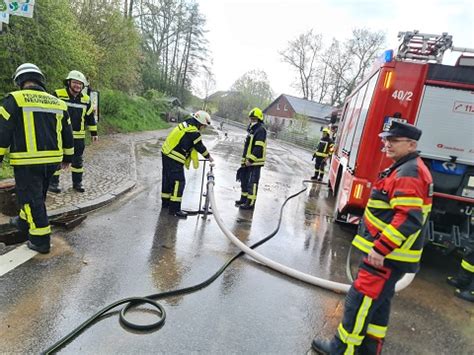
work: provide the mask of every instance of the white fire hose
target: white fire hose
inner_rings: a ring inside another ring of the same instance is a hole
[[[207,191],[207,198],[209,198],[213,214],[216,221],[221,230],[231,242],[248,255],[268,267],[288,276],[307,283],[340,293],[347,293],[351,285],[328,280],[304,273],[274,261],[258,253],[240,241],[225,225],[220,215],[216,202],[214,194],[214,176],[212,171],[213,163],[211,166],[211,170],[208,174]],[[407,273],[397,283],[395,289],[398,292],[405,288],[413,281],[415,274],[413,273]]]

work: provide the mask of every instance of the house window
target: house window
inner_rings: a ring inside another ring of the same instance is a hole
[[[285,103],[284,107],[284,111],[288,111],[287,105]]]
[[[277,106],[277,110],[280,110],[280,104],[278,102]]]

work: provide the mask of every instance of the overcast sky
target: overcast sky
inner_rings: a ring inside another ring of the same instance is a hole
[[[365,28],[384,31],[387,37],[387,47],[396,49],[398,42],[397,37],[398,31],[411,31],[416,29],[425,33],[440,34],[445,31],[453,36],[453,42],[455,46],[474,48],[474,0],[397,0],[393,1],[315,0],[198,0],[201,13],[207,18],[206,35],[213,60],[213,72],[217,81],[216,90],[228,90],[235,80],[249,70],[260,69],[267,73],[275,96],[283,93],[301,96],[291,85],[296,75],[288,64],[282,63],[278,52],[286,47],[289,40],[310,29],[323,35],[323,39],[327,44],[334,37],[342,41],[350,37],[352,28]],[[450,54],[445,57],[445,63],[453,63],[457,57]]]

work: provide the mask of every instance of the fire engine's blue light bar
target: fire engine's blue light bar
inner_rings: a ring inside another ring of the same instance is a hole
[[[387,63],[392,61],[393,59],[393,50],[391,49],[383,52],[382,57],[383,62]]]

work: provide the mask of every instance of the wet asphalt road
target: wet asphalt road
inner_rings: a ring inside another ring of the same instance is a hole
[[[160,210],[160,141],[141,144],[137,150],[138,185],[132,192],[105,208],[90,214],[83,224],[70,232],[55,231],[53,252],[46,256],[37,256],[0,278],[0,353],[37,353],[45,349],[104,306],[124,297],[141,296],[193,285],[209,277],[230,257],[239,251],[223,235],[211,216],[204,220],[200,215],[179,221]],[[246,256],[232,264],[223,275],[208,287],[196,293],[162,300],[167,313],[166,324],[161,330],[143,334],[122,329],[116,314],[104,318],[60,351],[73,354],[136,353],[199,353],[300,354],[311,353],[310,344],[315,334],[332,335],[342,314],[343,296],[293,280],[261,265]],[[472,305],[453,297],[451,288],[444,284],[444,277],[455,268],[455,261],[428,250],[421,274],[409,288],[401,292],[394,300],[391,323],[385,349],[386,354],[472,354],[474,347],[474,326]],[[256,211],[238,211],[232,202],[239,198],[240,189],[234,174],[239,164],[244,135],[239,129],[230,129],[226,139],[220,132],[204,136],[204,140],[215,158],[216,198],[221,215],[234,234],[249,245],[263,238],[275,228],[280,205],[287,196],[301,189],[301,180],[312,175],[311,153],[270,140],[267,163],[262,173]],[[332,223],[333,202],[325,185],[312,185],[304,193],[290,201],[286,207],[280,233],[257,250],[265,256],[304,272],[346,283],[345,262],[353,230]],[[202,170],[187,171],[187,184],[182,205],[188,209],[198,209]],[[149,311],[136,311],[130,317],[140,322],[153,321]]]

